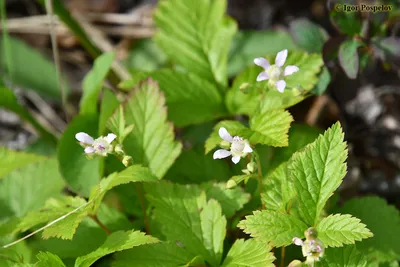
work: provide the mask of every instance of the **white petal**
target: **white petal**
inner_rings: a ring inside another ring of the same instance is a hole
[[[94,140],[91,136],[83,132],[80,132],[76,134],[75,137],[78,141],[83,143],[91,145],[92,143],[93,145]]]
[[[227,150],[223,149],[218,149],[220,150],[215,151],[213,155],[213,159],[220,159],[225,158],[231,155],[231,152]]]
[[[266,70],[269,68],[270,64],[268,60],[264,58],[260,57],[261,58],[256,58],[254,59],[254,63],[259,66],[264,68]]]
[[[275,85],[276,85],[278,91],[282,93],[283,93],[286,86],[286,82],[284,80],[281,80],[277,81]]]
[[[233,138],[224,127],[221,127],[219,130],[219,136],[224,140],[230,142],[232,142]]]
[[[85,148],[84,152],[87,154],[91,154],[95,152],[95,149],[93,147],[89,146]]]
[[[245,146],[243,150],[244,153],[252,153],[253,151],[249,144],[247,143],[245,143]]]
[[[267,73],[265,72],[261,72],[257,77],[257,82],[263,81],[269,79],[269,77]]]
[[[290,65],[286,67],[284,71],[284,76],[287,76],[292,74],[300,70],[299,69],[298,67],[293,65]]]
[[[282,67],[283,66],[285,62],[287,57],[288,51],[286,48],[285,50],[283,50],[279,52],[278,53],[275,60],[275,64],[279,67]]]
[[[240,161],[240,156],[236,156],[232,157],[232,162],[236,164]]]
[[[109,144],[116,139],[117,136],[115,134],[111,133],[112,134],[108,134],[105,139],[106,139],[106,140]]]
[[[302,246],[303,245],[303,241],[299,238],[295,237],[295,239],[294,237],[292,241],[295,245],[299,246]]]

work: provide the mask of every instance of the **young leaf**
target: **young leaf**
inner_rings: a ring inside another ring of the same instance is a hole
[[[88,267],[92,265],[97,260],[104,256],[115,252],[129,249],[133,247],[140,246],[146,244],[158,243],[159,241],[158,239],[141,232],[132,230],[130,231],[121,231],[115,232],[108,236],[106,240],[103,245],[96,250],[84,256],[77,258],[75,263],[75,267]]]
[[[9,173],[17,169],[18,169],[35,162],[39,162],[44,160],[47,158],[42,156],[28,153],[25,153],[20,151],[16,151],[5,149],[7,148],[0,147],[0,180],[4,177]]]
[[[39,261],[33,266],[38,267],[65,267],[65,266],[61,259],[56,255],[49,252],[39,252],[36,256]]]
[[[355,40],[351,39],[353,40],[348,40],[342,43],[339,48],[339,62],[341,66],[346,74],[350,79],[356,79],[359,67],[359,58],[358,54],[357,49],[360,45],[358,40]]]
[[[80,114],[97,114],[97,107],[98,97],[101,89],[105,80],[110,69],[115,56],[115,52],[109,52],[104,54],[99,57],[94,61],[94,65],[92,69],[85,77],[83,81],[83,92],[82,97],[80,103]]]
[[[301,18],[294,20],[290,23],[289,27],[290,33],[296,43],[302,48],[309,52],[322,52],[322,48],[324,43],[327,39],[328,35],[325,29],[305,18]]]
[[[318,238],[323,242],[325,246],[332,247],[339,247],[345,244],[354,244],[355,241],[360,241],[366,238],[372,237],[373,235],[370,230],[366,228],[366,224],[360,223],[360,220],[348,214],[344,215],[338,214],[334,214],[336,215],[331,215],[321,220],[317,226]]]
[[[182,127],[192,124],[197,124],[211,120],[220,117],[226,113],[225,107],[221,96],[216,85],[189,73],[183,73],[167,69],[152,72],[152,78],[158,82],[161,90],[165,93],[166,99],[166,103],[169,108],[168,118],[173,121],[175,125]]]
[[[163,177],[166,172],[181,152],[182,145],[174,140],[173,126],[166,121],[167,115],[164,96],[159,90],[155,82],[149,80],[142,83],[136,88],[133,91],[127,102],[123,104],[123,109],[126,125],[134,125],[134,130],[129,134],[125,140],[124,147],[127,154],[131,155],[135,163],[140,163],[149,167],[152,172],[159,178]],[[110,119],[107,126],[114,132],[118,132],[121,113],[117,112]]]
[[[191,1],[169,0],[160,3],[155,13],[154,18],[155,22],[159,29],[155,37],[156,43],[161,47],[171,60],[184,67],[187,71],[207,80],[211,82],[215,82],[222,86],[227,86],[226,74],[228,49],[232,38],[237,28],[235,23],[229,18],[225,17],[226,5],[226,0],[215,1],[207,0]]]
[[[175,185],[165,182],[161,182],[151,186],[145,186],[147,197],[152,205],[155,207],[154,213],[155,221],[159,223],[163,235],[170,241],[178,241],[192,257],[200,256],[206,261],[216,267],[220,262],[222,253],[222,246],[225,235],[226,219],[221,213],[221,208],[218,203],[214,200],[207,202],[205,194],[197,187],[193,186]]]
[[[264,244],[253,239],[249,239],[245,241],[244,239],[237,239],[229,251],[224,261],[222,267],[246,267],[250,266],[255,267],[271,267],[275,266],[273,263],[275,259],[272,253],[268,250]]]
[[[317,267],[327,266],[326,267],[367,267],[367,260],[364,254],[361,253],[356,249],[355,245],[349,245],[339,248],[329,248],[325,250],[325,254],[318,263],[317,261],[315,265]]]
[[[347,166],[345,162],[347,155],[346,144],[343,140],[344,136],[340,124],[336,123],[323,134],[319,136],[316,141],[308,145],[300,152],[298,152],[293,155],[289,164],[289,171],[294,183],[294,187],[297,193],[297,198],[298,202],[297,209],[299,218],[309,226],[315,226],[320,218],[320,215],[327,201],[340,184],[345,175]]]
[[[304,235],[303,232],[309,227],[294,216],[290,214],[272,211],[262,210],[264,211],[254,211],[252,215],[246,216],[246,219],[241,221],[238,225],[239,228],[243,229],[245,233],[249,234],[253,237],[258,238],[261,242],[271,244],[269,245],[277,247],[291,245],[293,237],[300,237]]]

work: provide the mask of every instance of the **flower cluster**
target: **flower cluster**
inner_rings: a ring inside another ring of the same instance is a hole
[[[298,246],[302,246],[302,253],[305,258],[306,256],[306,263],[308,264],[312,264],[316,261],[320,261],[319,260],[324,254],[324,245],[321,240],[318,239],[316,230],[314,228],[310,228],[305,231],[305,235],[306,239],[304,241],[301,239],[297,237],[293,238],[293,243]]]

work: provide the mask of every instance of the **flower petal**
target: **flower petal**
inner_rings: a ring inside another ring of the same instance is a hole
[[[219,136],[224,140],[230,142],[232,142],[233,138],[224,127],[221,127],[219,130]]]
[[[76,134],[75,137],[79,142],[90,145],[93,144],[94,140],[91,136],[86,133],[82,132],[80,132]]]
[[[243,150],[244,153],[252,153],[253,151],[249,144],[247,143],[246,142]]]
[[[265,72],[261,72],[257,77],[257,79],[256,77],[257,82],[263,81],[269,79],[269,77],[267,73]]]
[[[283,93],[286,86],[286,82],[284,80],[281,80],[277,81],[275,85],[276,85],[278,91],[282,93]]]
[[[285,50],[283,50],[279,52],[278,53],[275,60],[275,65],[279,66],[277,67],[281,67],[283,66],[285,62],[287,57],[288,51],[286,48]]]
[[[108,134],[105,138],[106,140],[109,144],[116,139],[117,136],[115,134],[111,133],[112,134]]]
[[[270,66],[270,64],[268,60],[262,57],[258,57],[260,58],[255,58],[254,61],[255,64],[265,69],[266,71]]]
[[[240,161],[240,156],[233,156],[232,158],[232,162],[236,164]]]
[[[89,146],[85,148],[84,152],[87,154],[91,154],[95,152],[95,149],[93,147]]]
[[[299,246],[302,246],[303,244],[303,242],[300,238],[296,237],[292,239],[292,241],[295,245]]]
[[[220,159],[225,158],[231,155],[231,152],[227,150],[223,149],[218,149],[220,150],[215,151],[213,155],[213,159]]]
[[[284,71],[284,76],[292,75],[294,73],[300,70],[299,69],[298,67],[293,65],[290,65],[286,67]]]

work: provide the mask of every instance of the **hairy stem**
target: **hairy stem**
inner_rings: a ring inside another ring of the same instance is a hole
[[[112,232],[98,219],[97,215],[93,215],[89,217],[92,218],[104,231],[108,234],[106,235],[110,235]]]

